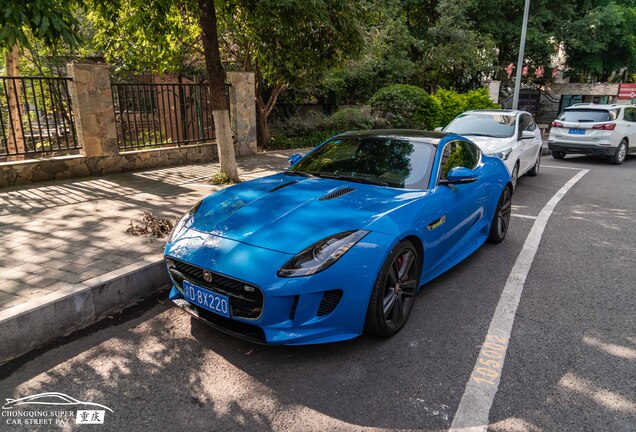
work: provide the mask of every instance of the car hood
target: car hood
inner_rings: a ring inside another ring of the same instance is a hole
[[[498,138],[477,136],[473,136],[467,135],[466,137],[476,144],[484,153],[489,154],[496,153],[507,149],[513,147],[515,141],[514,137],[502,138]]]
[[[379,218],[406,204],[427,194],[427,191],[413,191],[330,179],[297,177],[280,174],[239,184],[220,191],[205,198],[187,226],[192,229],[271,250],[293,254],[328,236],[346,231],[366,228]]]

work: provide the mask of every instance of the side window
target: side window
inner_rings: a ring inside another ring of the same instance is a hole
[[[636,122],[636,109],[632,108],[625,108],[624,115],[624,120],[627,121],[632,122]]]
[[[527,130],[529,131],[533,131],[536,129],[536,125],[533,120],[529,115],[525,114],[524,114],[519,117],[518,135],[519,134],[520,136],[522,132]]]
[[[474,169],[479,161],[481,152],[477,147],[467,142],[461,141],[454,141],[446,144],[443,150],[441,160],[440,179],[446,179],[449,171],[456,167],[463,167],[471,169]]]

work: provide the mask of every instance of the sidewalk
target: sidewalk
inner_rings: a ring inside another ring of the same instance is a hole
[[[44,183],[0,189],[0,307],[1,323],[14,310],[23,312],[40,299],[54,297],[55,293],[96,282],[103,283],[112,275],[117,277],[119,269],[140,268],[160,261],[166,240],[145,236],[134,236],[126,232],[131,222],[142,225],[141,220],[144,211],[149,211],[158,217],[175,220],[200,198],[224,187],[207,184],[207,180],[218,170],[218,163],[178,166],[104,176]],[[299,150],[266,152],[238,160],[240,176],[243,181],[275,173],[288,166],[287,157]]]

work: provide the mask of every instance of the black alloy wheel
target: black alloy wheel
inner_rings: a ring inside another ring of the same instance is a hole
[[[505,238],[509,228],[510,216],[511,218],[512,194],[510,188],[506,187],[502,193],[491,225],[488,241],[492,243],[501,243]]]
[[[554,159],[560,160],[565,158],[566,154],[565,152],[557,151],[552,151],[552,155]]]
[[[383,337],[388,337],[397,333],[403,326],[409,317],[415,298],[419,282],[421,262],[416,249],[410,241],[404,240],[397,244],[385,262],[376,282],[369,305],[365,325],[365,331]]]

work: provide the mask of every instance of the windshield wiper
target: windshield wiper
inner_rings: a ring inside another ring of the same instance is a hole
[[[317,176],[324,178],[343,180],[361,183],[371,184],[375,185],[384,186],[390,185],[386,182],[378,180],[365,178],[354,177],[342,175],[338,175],[325,173],[317,173]]]
[[[287,170],[282,172],[284,173],[282,174],[287,175],[293,176],[312,177],[316,177],[316,175],[300,171],[291,171]]]

